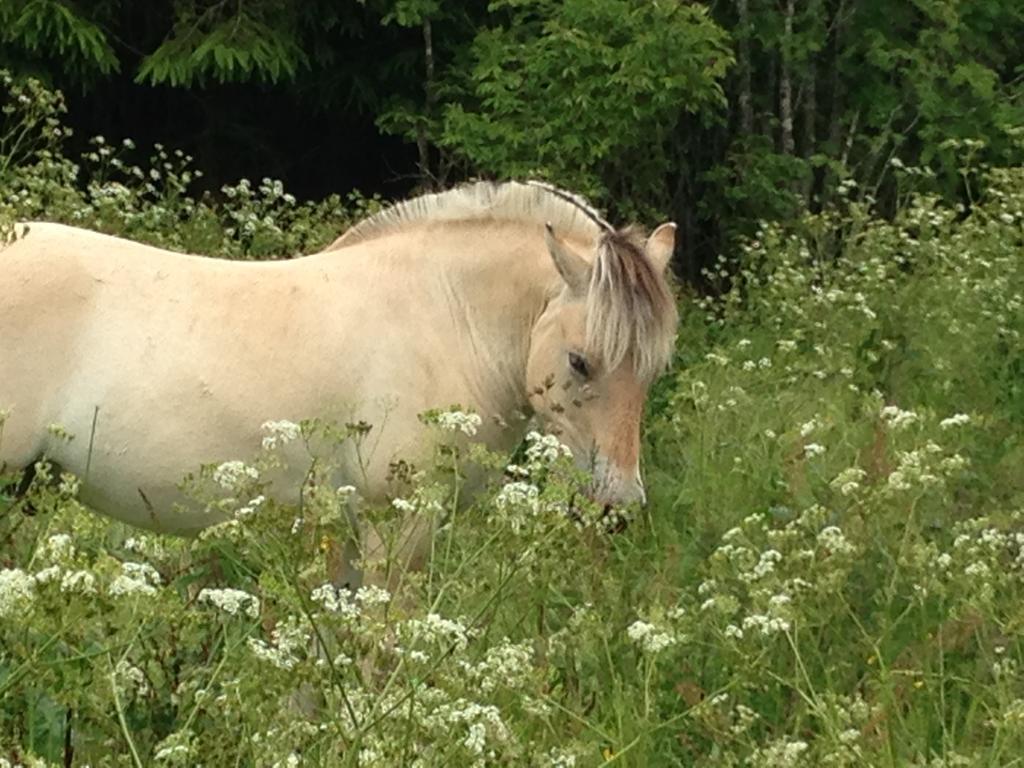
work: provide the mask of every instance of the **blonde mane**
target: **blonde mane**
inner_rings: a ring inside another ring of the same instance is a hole
[[[635,372],[640,378],[650,381],[669,366],[674,348],[678,321],[678,308],[668,280],[645,254],[643,233],[639,228],[630,227],[606,233],[599,240],[587,296],[587,346],[599,355],[606,366],[613,370],[630,355]]]
[[[678,319],[676,303],[665,275],[645,256],[643,232],[634,227],[616,231],[584,198],[545,183],[532,181],[499,183],[475,182],[444,192],[424,195],[392,206],[351,227],[326,250],[336,250],[397,232],[408,226],[421,222],[520,221],[550,223],[560,238],[582,240],[594,247],[590,285],[587,297],[587,346],[613,369],[630,355],[636,375],[650,381],[671,361]]]
[[[393,233],[411,224],[427,222],[484,221],[531,221],[541,225],[550,222],[561,237],[594,241],[604,232],[613,228],[601,217],[600,213],[581,197],[542,182],[511,182],[497,183],[481,181],[469,183],[444,192],[423,195],[391,206],[367,218],[350,228],[328,247],[328,252]]]

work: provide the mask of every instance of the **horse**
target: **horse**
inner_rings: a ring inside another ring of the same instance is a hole
[[[677,326],[677,308],[666,275],[675,240],[675,224],[664,223],[645,239],[638,228],[614,229],[583,199],[546,184],[479,182],[401,202],[357,224],[320,253],[282,261],[240,262],[177,253],[65,225],[37,222],[19,225],[17,238],[0,255],[0,468],[29,470],[42,455],[81,478],[80,498],[86,505],[114,519],[159,532],[191,535],[224,520],[222,514],[183,502],[180,479],[200,466],[251,455],[259,445],[263,422],[323,417],[366,422],[374,432],[370,455],[344,457],[339,476],[368,501],[386,497],[389,468],[398,457],[415,462],[432,451],[430,432],[417,417],[430,408],[456,403],[482,417],[477,439],[500,451],[515,446],[527,427],[514,414],[533,416],[559,437],[593,479],[587,493],[599,504],[620,506],[645,500],[639,464],[641,418],[649,385],[671,358]],[[295,465],[274,483],[279,488],[300,488],[305,470]],[[55,435],[54,423],[77,439]]]

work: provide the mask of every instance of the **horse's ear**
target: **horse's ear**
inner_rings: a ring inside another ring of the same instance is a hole
[[[671,221],[657,227],[647,240],[645,246],[645,253],[655,267],[660,271],[666,270],[674,251],[677,225]]]
[[[545,241],[556,268],[572,292],[581,295],[586,293],[589,285],[591,274],[591,267],[583,258],[576,253],[562,240],[556,237],[552,224],[547,222],[545,232]]]

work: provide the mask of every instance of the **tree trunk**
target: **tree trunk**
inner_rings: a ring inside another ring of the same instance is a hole
[[[784,33],[782,43],[779,90],[780,98],[781,148],[782,152],[787,155],[795,155],[795,149],[793,132],[791,60],[792,54],[793,19],[795,12],[795,0],[786,0],[784,23]]]
[[[739,55],[739,61],[740,91],[739,96],[740,120],[740,130],[743,136],[749,137],[753,134],[754,126],[752,98],[750,29],[749,8],[749,0],[737,0]]]
[[[817,150],[817,141],[816,122],[817,116],[816,83],[816,64],[813,58],[807,62],[807,70],[803,86],[803,101],[802,105],[803,117],[803,131],[801,155],[804,159],[809,159]],[[814,170],[809,167],[805,177],[803,193],[805,205],[809,210],[814,179]]]
[[[430,19],[426,17],[423,22],[424,55],[425,63],[425,119],[418,124],[416,142],[419,156],[418,165],[421,186],[431,190],[436,188],[436,179],[430,168],[430,148],[426,122],[433,117],[435,101],[434,87],[435,67],[432,38],[432,29]]]

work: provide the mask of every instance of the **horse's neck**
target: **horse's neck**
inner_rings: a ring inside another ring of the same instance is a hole
[[[504,412],[527,410],[526,368],[532,331],[550,296],[557,277],[545,255],[542,237],[509,233],[505,227],[498,230],[482,227],[478,237],[456,236],[448,244],[439,239],[431,266],[434,279],[425,282],[437,286],[456,324],[465,360],[475,373],[479,395],[485,407]]]
[[[427,227],[414,227],[340,250],[326,252],[312,258],[333,260],[358,259],[362,268],[393,272],[392,284],[408,294],[408,300],[422,306],[424,328],[433,323],[456,334],[447,348],[459,353],[445,363],[463,368],[464,375],[482,413],[499,414],[507,419],[528,408],[526,385],[526,366],[533,327],[559,283],[544,244],[541,228],[481,222],[472,224],[449,223]]]

